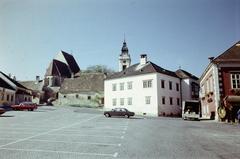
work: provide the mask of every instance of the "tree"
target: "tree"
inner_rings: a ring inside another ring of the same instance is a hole
[[[82,71],[85,73],[114,73],[114,70],[107,67],[108,66],[102,65],[94,65],[87,67],[86,70]]]

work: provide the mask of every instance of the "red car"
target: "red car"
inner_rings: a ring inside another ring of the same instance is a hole
[[[4,113],[5,113],[5,109],[1,108],[0,109],[0,115]]]
[[[23,102],[18,105],[13,105],[11,106],[13,110],[25,110],[32,111],[36,109],[37,109],[37,104],[36,103],[28,102]]]

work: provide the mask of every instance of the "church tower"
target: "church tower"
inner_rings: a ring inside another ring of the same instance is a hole
[[[119,57],[119,72],[124,70],[130,66],[131,64],[131,58],[129,53],[128,55],[128,49],[125,39],[124,40],[123,45],[121,51],[121,53]]]

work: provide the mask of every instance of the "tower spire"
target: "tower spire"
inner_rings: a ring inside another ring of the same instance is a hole
[[[124,40],[123,45],[121,51],[121,53],[119,57],[119,71],[125,70],[127,68],[131,65],[131,58],[129,52],[128,54],[128,49],[127,44],[125,38],[125,33],[124,36]]]

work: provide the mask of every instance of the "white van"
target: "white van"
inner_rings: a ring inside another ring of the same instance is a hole
[[[200,119],[200,115],[201,111],[200,112],[201,106],[200,101],[196,100],[186,100],[188,101],[183,101],[182,106],[182,118],[185,120],[189,119],[190,120],[198,120]]]

